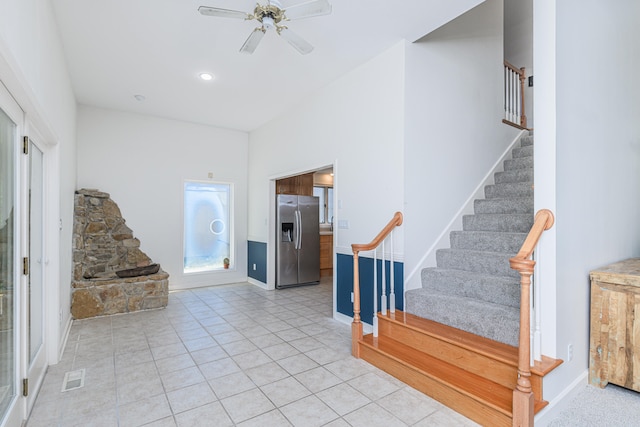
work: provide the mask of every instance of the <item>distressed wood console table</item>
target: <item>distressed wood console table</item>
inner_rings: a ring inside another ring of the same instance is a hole
[[[608,383],[619,385],[640,392],[640,258],[634,258],[609,265],[591,272],[591,313],[589,375],[590,384],[602,388]]]

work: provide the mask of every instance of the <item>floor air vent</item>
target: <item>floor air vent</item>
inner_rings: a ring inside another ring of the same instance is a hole
[[[85,373],[85,369],[79,369],[81,370],[71,371],[66,373],[64,377],[62,389],[61,391],[65,392],[84,387]]]

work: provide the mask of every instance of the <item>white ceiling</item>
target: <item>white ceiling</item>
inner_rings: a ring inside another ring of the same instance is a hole
[[[252,12],[256,0],[52,0],[77,101],[81,104],[150,115],[246,131],[251,131],[284,112],[305,97],[402,40],[414,41],[485,0],[406,0],[399,2],[376,0],[330,0],[334,11],[329,15],[294,21],[286,25],[316,47],[309,55],[301,55],[275,33],[267,33],[253,56],[237,52],[257,22],[204,16],[196,11],[201,5]],[[217,77],[211,82],[200,81],[198,74],[207,71]],[[307,0],[281,0],[283,8]],[[133,97],[139,94],[147,99],[140,102]]]

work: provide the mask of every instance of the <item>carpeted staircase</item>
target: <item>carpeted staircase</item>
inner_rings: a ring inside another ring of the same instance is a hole
[[[510,268],[509,259],[517,253],[533,223],[533,136],[529,135],[521,138],[519,147],[512,149],[512,159],[504,160],[504,171],[495,174],[495,184],[485,186],[485,199],[474,200],[474,214],[463,216],[463,230],[450,232],[450,249],[441,249],[436,252],[437,267],[423,269],[422,274],[422,288],[406,291],[406,312],[513,346],[518,346],[520,289],[518,273]]]
[[[358,334],[358,324],[354,323],[354,354],[482,425],[494,427],[509,427],[529,418],[529,408],[519,400],[514,400],[519,371],[520,350],[518,346],[519,318],[519,275],[510,269],[509,259],[518,252],[533,223],[533,136],[527,135],[520,140],[520,146],[512,150],[512,158],[504,162],[504,172],[495,173],[495,184],[485,187],[485,199],[474,201],[475,214],[463,217],[463,230],[450,233],[451,248],[437,251],[437,267],[422,270],[423,288],[406,292],[406,312],[378,313],[378,336]],[[537,413],[547,405],[543,395],[543,378],[563,362],[543,355],[530,368],[533,414]]]

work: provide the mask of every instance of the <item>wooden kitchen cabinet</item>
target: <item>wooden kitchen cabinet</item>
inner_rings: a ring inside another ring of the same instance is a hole
[[[307,173],[307,174],[276,180],[276,194],[285,194],[300,195],[313,196],[313,173]]]
[[[320,234],[320,273],[321,277],[332,276],[333,272],[333,234]]]
[[[589,376],[590,384],[602,388],[611,383],[640,392],[640,258],[634,258],[609,265],[591,272],[591,314]]]

